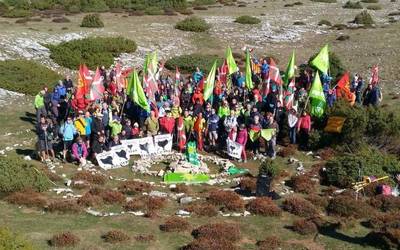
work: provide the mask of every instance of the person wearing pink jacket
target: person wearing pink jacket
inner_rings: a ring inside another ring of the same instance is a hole
[[[245,149],[247,143],[248,135],[248,133],[245,124],[240,124],[239,130],[237,134],[236,141],[238,143],[242,145],[243,146],[242,151],[242,160],[245,162],[247,162],[247,157]]]
[[[75,140],[77,141],[72,145],[72,159],[81,165],[85,165],[86,163],[86,159],[88,155],[88,153],[86,145],[81,137],[79,137]]]

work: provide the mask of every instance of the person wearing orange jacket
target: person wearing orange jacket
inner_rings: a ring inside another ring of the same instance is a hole
[[[206,122],[204,118],[203,117],[202,113],[199,113],[194,123],[193,130],[194,130],[197,142],[197,148],[199,151],[203,151],[203,147],[204,143],[203,133],[205,129],[205,124]]]

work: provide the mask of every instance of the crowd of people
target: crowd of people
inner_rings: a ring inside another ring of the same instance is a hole
[[[306,108],[308,100],[307,96],[314,76],[313,70],[307,67],[301,70],[298,76],[293,79],[292,99],[288,101],[284,84],[280,84],[269,78],[270,64],[269,58],[259,60],[252,59],[252,81],[255,85],[251,90],[245,86],[245,75],[239,71],[228,76],[228,81],[221,80],[222,68],[217,72],[215,85],[210,99],[204,100],[204,81],[207,76],[198,68],[190,75],[180,75],[177,80],[174,72],[160,69],[157,73],[157,90],[154,94],[154,101],[149,101],[151,109],[147,111],[129,98],[124,87],[120,88],[117,83],[115,67],[108,70],[101,66],[100,72],[105,90],[101,98],[94,100],[78,98],[75,94],[77,83],[72,81],[68,76],[62,80],[51,90],[45,87],[36,95],[34,103],[37,119],[38,149],[41,161],[54,161],[58,158],[63,161],[70,161],[84,165],[88,159],[95,162],[95,155],[120,144],[122,140],[169,133],[173,135],[174,144],[178,150],[183,151],[187,141],[195,141],[199,151],[222,152],[226,150],[226,140],[229,139],[243,145],[242,157],[241,161],[246,161],[249,151],[254,159],[263,154],[274,159],[276,155],[276,146],[288,133],[290,143],[299,145],[303,149],[307,148],[309,135],[312,128],[312,119]],[[354,97],[352,101],[354,105],[378,105],[382,98],[381,92],[377,84],[366,84],[360,75],[355,74],[351,82],[351,91]],[[331,77],[324,74],[321,78],[327,105],[331,107],[338,97]],[[275,132],[268,141],[262,137],[254,138],[249,136],[264,129],[274,129]]]

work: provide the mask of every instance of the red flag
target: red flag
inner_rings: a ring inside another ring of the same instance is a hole
[[[99,68],[97,68],[94,76],[93,81],[90,86],[90,100],[97,100],[102,98],[103,96],[104,91],[105,91],[103,83],[103,76],[101,76]]]
[[[226,85],[227,81],[228,66],[226,61],[225,59],[221,67],[218,68],[218,76],[217,78],[219,82],[223,85]]]
[[[180,77],[181,75],[177,66],[176,69],[175,80],[176,84],[179,84],[180,80]]]
[[[279,69],[276,64],[272,58],[270,58],[270,62],[269,65],[270,67],[268,73],[268,80],[272,80],[277,84],[281,86],[282,86],[283,81],[282,80]]]
[[[126,82],[125,77],[122,73],[121,65],[118,62],[115,67],[115,72],[117,88],[119,92],[120,92],[127,87],[127,80]]]
[[[354,93],[351,92],[350,87],[350,76],[349,72],[345,72],[344,74],[338,82],[337,85],[337,91],[336,91],[338,99],[339,98],[346,98],[348,101],[352,103],[353,102],[355,97]]]
[[[78,99],[83,98],[89,93],[89,91],[91,80],[90,74],[88,68],[85,66],[87,65],[80,65],[79,71],[78,74],[78,85],[75,93],[75,97]]]
[[[181,115],[178,119],[178,124],[177,128],[178,136],[178,146],[180,151],[182,152],[184,150],[186,143],[186,135],[184,129],[184,125],[183,118]]]
[[[337,85],[338,88],[345,89],[350,91],[350,76],[348,71],[347,70],[338,82]]]
[[[376,65],[374,65],[371,70],[371,73],[370,84],[374,85],[378,84],[379,79],[378,74],[378,66]]]
[[[293,107],[294,103],[295,84],[295,83],[294,79],[293,77],[288,86],[288,88],[286,92],[284,100],[284,104],[286,108],[287,109],[291,109]]]

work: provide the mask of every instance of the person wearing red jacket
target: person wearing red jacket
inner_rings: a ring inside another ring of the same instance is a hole
[[[299,145],[302,149],[306,149],[308,145],[309,135],[309,134],[311,130],[311,119],[309,115],[308,115],[306,111],[303,111],[301,116],[298,121],[297,126],[297,130],[299,134]]]
[[[201,91],[199,90],[201,89],[196,89],[196,90],[192,97],[192,103],[195,104],[198,99],[199,101],[199,102],[202,106],[204,102],[204,100],[203,95]]]
[[[165,133],[172,134],[174,130],[175,126],[175,120],[172,116],[170,111],[167,111],[167,115],[161,118],[160,119],[159,124],[160,122],[160,128],[163,133]]]
[[[248,132],[246,128],[245,124],[241,123],[243,124],[240,124],[239,130],[237,135],[236,142],[242,145],[242,160],[245,162],[247,162],[246,147],[248,136]]]
[[[108,92],[110,92],[112,96],[116,96],[117,92],[117,86],[116,81],[113,80],[109,85],[108,88]]]

